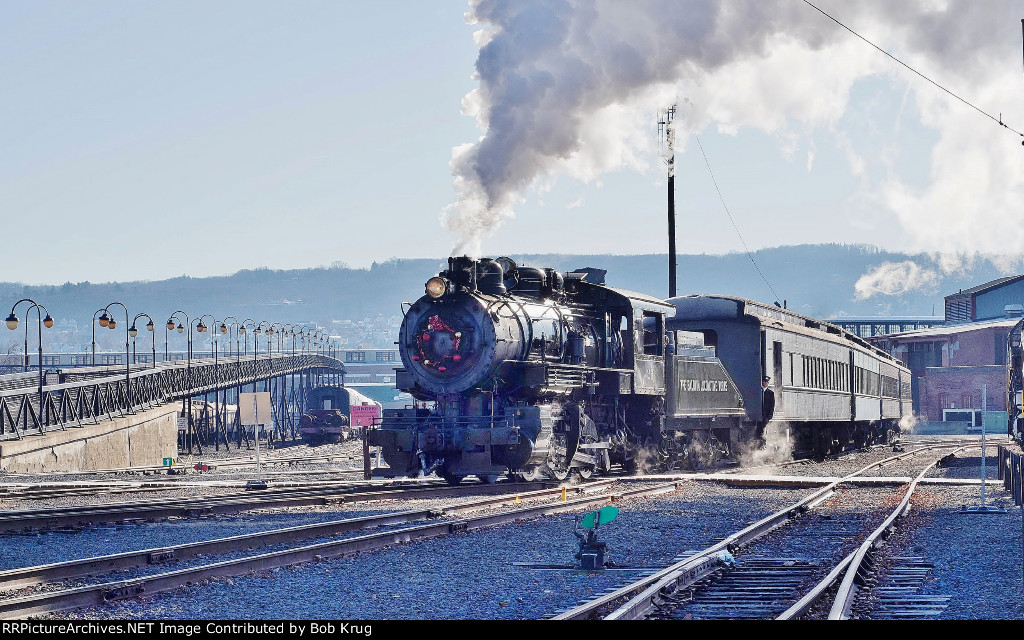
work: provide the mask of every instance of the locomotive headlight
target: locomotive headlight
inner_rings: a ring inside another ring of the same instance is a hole
[[[428,296],[435,299],[441,297],[447,291],[447,284],[444,278],[438,277],[432,277],[425,283],[425,291]]]

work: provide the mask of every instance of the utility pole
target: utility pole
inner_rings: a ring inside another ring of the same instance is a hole
[[[676,263],[675,209],[674,171],[674,122],[676,110],[676,105],[672,104],[659,119],[659,139],[662,146],[662,157],[666,164],[668,175],[668,192],[667,196],[668,216],[668,268],[669,298],[677,296],[676,275],[677,268]]]

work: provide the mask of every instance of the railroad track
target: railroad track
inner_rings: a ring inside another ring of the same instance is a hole
[[[321,486],[279,489],[188,499],[137,501],[111,504],[0,511],[0,531],[19,531],[48,528],[79,527],[102,523],[162,519],[173,517],[194,517],[225,514],[255,509],[325,505],[391,499],[428,499],[457,497],[478,494],[488,495],[509,492],[511,483],[449,485],[437,482],[411,484],[396,484],[371,486],[346,483]],[[536,483],[537,487],[551,486],[552,483]]]
[[[590,495],[586,493],[609,488],[614,481],[604,480],[570,488],[573,497],[561,500],[563,487],[508,494],[447,508],[442,512],[410,511],[267,532],[256,543],[263,544],[331,535],[355,529],[439,516],[450,516],[443,520],[405,526],[386,531],[257,554],[129,579],[106,582],[0,600],[0,618],[9,619],[103,604],[116,600],[154,594],[212,578],[242,575],[250,572],[343,556],[423,539],[478,530],[503,524],[602,505],[611,501],[673,492],[678,487],[673,482]],[[251,548],[253,536],[235,537],[162,549],[156,549],[10,571],[0,573],[0,588],[85,575],[95,571],[139,566],[157,561],[196,556],[201,553]],[[528,502],[546,498],[556,501],[471,517],[449,517],[512,502]]]
[[[662,617],[721,617],[790,618],[805,615],[838,580],[842,580],[839,591],[844,603],[839,609],[839,617],[848,616],[851,604],[866,571],[862,564],[870,549],[908,508],[911,495],[924,474],[942,458],[937,458],[923,470],[911,484],[897,507],[854,553],[850,554],[808,592],[804,588],[812,577],[828,571],[820,563],[792,557],[761,557],[750,554],[737,560],[736,556],[765,535],[795,520],[828,500],[842,483],[870,470],[909,456],[955,447],[959,450],[967,447],[960,445],[931,445],[874,462],[815,491],[796,503],[762,519],[707,548],[648,576],[555,615],[552,619],[644,619]],[[850,537],[864,533],[862,523],[838,520],[812,534],[823,540],[830,536]],[[786,604],[795,601],[787,611]]]

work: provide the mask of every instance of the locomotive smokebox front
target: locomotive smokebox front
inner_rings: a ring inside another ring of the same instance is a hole
[[[501,284],[501,268],[493,261],[476,261],[461,258],[454,259],[451,268],[426,283],[426,293],[406,313],[400,332],[399,351],[405,368],[423,391],[441,395],[461,393],[489,382],[497,368],[504,360],[523,358],[525,346],[524,327],[529,325],[522,309],[508,303],[504,295],[504,287],[488,286],[492,279]]]

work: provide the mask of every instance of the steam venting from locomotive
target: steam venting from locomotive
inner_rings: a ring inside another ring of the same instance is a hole
[[[481,255],[481,241],[514,211],[524,191],[542,177],[565,174],[587,183],[616,168],[646,169],[656,157],[652,114],[683,97],[694,105],[678,119],[678,152],[685,151],[687,131],[699,131],[714,122],[726,134],[747,126],[777,136],[782,153],[791,160],[805,153],[809,172],[815,156],[815,133],[824,132],[847,157],[852,173],[862,178],[866,211],[891,211],[917,249],[947,251],[969,249],[1000,253],[1024,241],[1024,218],[1007,222],[1004,212],[1017,210],[1024,193],[1024,155],[1006,153],[994,140],[1020,144],[992,126],[992,138],[979,134],[988,125],[961,109],[947,95],[911,75],[806,4],[789,0],[726,2],[719,0],[471,0],[466,20],[481,27],[474,37],[480,48],[475,67],[479,86],[463,98],[463,113],[476,118],[481,139],[454,148],[450,164],[458,199],[443,212],[444,223],[458,238],[452,255]],[[881,45],[903,44],[893,52],[928,73],[936,69],[964,95],[984,96],[991,105],[1018,104],[1019,68],[1004,63],[1005,52],[1019,49],[1019,29],[991,34],[992,16],[1006,14],[1008,26],[1019,20],[1013,1],[993,2],[981,13],[969,2],[938,3],[873,1],[841,3],[822,0],[818,5]],[[899,131],[903,111],[914,111],[938,138],[931,155],[930,183],[923,188],[891,174],[871,176],[864,167],[879,163],[859,154],[851,136],[840,125],[856,80],[886,74],[908,83],[908,99],[900,112],[878,121]],[[963,159],[970,157],[972,180],[964,181]],[[1001,229],[1000,234],[978,234],[977,228]]]

